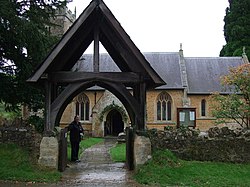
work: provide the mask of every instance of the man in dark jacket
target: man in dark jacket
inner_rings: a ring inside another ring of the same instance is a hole
[[[83,129],[80,122],[79,121],[79,117],[78,115],[74,117],[74,121],[68,126],[68,130],[70,131],[70,135],[71,149],[71,161],[76,162],[80,162],[79,157],[78,159],[79,150],[79,146],[81,139],[83,135]]]

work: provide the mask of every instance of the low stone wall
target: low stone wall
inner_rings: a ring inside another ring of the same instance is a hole
[[[151,142],[153,150],[158,149],[168,149],[175,153],[179,158],[187,160],[214,161],[226,162],[243,163],[250,163],[250,130],[236,129],[232,130],[226,127],[221,128],[215,127],[210,129],[206,132],[200,132],[196,130],[190,129],[171,129],[163,131],[150,130],[148,132]]]
[[[33,155],[35,159],[39,159],[40,144],[42,137],[42,135],[35,132],[35,129],[30,126],[25,126],[27,127],[0,127],[0,143],[14,143],[18,145],[27,149]]]

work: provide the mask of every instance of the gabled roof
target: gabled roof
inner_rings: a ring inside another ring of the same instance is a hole
[[[163,80],[167,82],[167,84],[166,84],[156,88],[158,89],[183,89],[181,78],[181,74],[179,60],[180,62],[180,57],[178,52],[157,52],[151,53],[147,52],[149,53],[144,53],[144,55],[151,65],[155,70],[161,77]]]
[[[158,89],[183,89],[181,79],[179,62],[180,58],[178,52],[156,52],[152,53],[148,52],[149,53],[143,53],[143,54],[147,60],[158,74],[167,84],[158,87]],[[100,72],[119,72],[121,71],[110,56],[106,53],[102,53],[101,55],[100,53]],[[93,70],[93,63],[91,63],[93,60],[93,55],[91,54],[83,54],[79,61],[76,63],[72,70],[73,71],[92,72]]]
[[[151,87],[159,86],[166,83],[161,79],[138,49],[109,9],[102,0],[92,0],[92,1],[58,43],[44,61],[37,69],[35,73],[27,80],[30,82],[38,82],[44,73],[49,73],[57,71],[69,71],[74,65],[94,39],[94,33],[98,25],[99,35],[100,41],[122,72],[135,72],[141,75],[146,79],[148,84]]]
[[[229,73],[229,69],[232,67],[236,67],[244,63],[243,59],[240,57],[183,57],[184,63],[186,67],[185,69],[187,76],[187,82],[188,94],[210,94],[216,91],[223,93],[227,93],[227,91],[223,89],[220,83],[220,77]],[[169,83],[156,88],[157,89],[164,89],[168,90],[173,89],[183,89],[185,88],[181,79],[182,74],[181,69],[181,64],[180,62],[181,58],[178,52],[148,52],[143,54],[151,65],[164,81]],[[93,65],[90,63],[93,59],[93,55],[88,54],[84,54],[79,62],[73,67],[72,71],[84,71],[88,72],[93,70]],[[100,60],[102,65],[100,67],[100,71],[104,72],[108,71],[117,72],[121,71],[119,69],[108,54],[100,54]]]
[[[224,90],[221,85],[220,78],[225,75],[229,74],[229,69],[233,67],[236,67],[244,63],[244,62],[241,57],[206,57],[208,58],[200,57],[193,58],[187,57],[185,57],[185,61],[187,72],[188,86],[189,90],[188,93],[193,94],[199,94],[206,93],[219,92],[224,93],[228,92],[228,90]]]

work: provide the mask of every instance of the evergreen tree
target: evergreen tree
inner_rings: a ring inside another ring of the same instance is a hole
[[[1,0],[0,3],[0,75],[0,102],[5,104],[7,110],[17,110],[19,105],[26,104],[35,108],[41,108],[43,101],[43,95],[40,90],[36,89],[25,82],[27,79],[38,65],[43,61],[48,52],[54,45],[58,39],[53,36],[51,36],[47,28],[52,24],[50,21],[55,15],[55,10],[66,5],[66,0],[52,0],[48,1],[40,0]]]
[[[225,35],[226,44],[222,49],[220,53],[220,56],[241,56],[243,51],[242,50],[245,45],[246,49],[246,53],[249,59],[250,59],[250,9],[250,0],[229,0],[229,6],[226,10],[226,14],[224,18],[225,25],[224,26],[224,37]]]

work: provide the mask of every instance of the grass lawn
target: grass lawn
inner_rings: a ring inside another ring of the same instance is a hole
[[[210,187],[225,187],[232,186],[243,187],[250,186],[250,164],[240,164],[220,163],[210,162],[188,161],[180,160],[175,157],[170,151],[158,151],[153,154],[153,159],[146,164],[140,167],[137,171],[134,177],[139,183],[150,185],[165,186],[187,186],[198,187],[203,186]]]
[[[61,179],[61,173],[57,171],[47,170],[49,169],[39,167],[38,165],[32,164],[28,152],[14,144],[0,144],[0,180],[7,180],[22,181],[43,182],[55,182]]]
[[[0,144],[0,180],[7,180],[25,182],[31,181],[32,182],[44,182],[49,183],[58,182],[63,174],[59,172],[60,171],[50,170],[47,168],[43,168],[32,162],[28,152],[14,144]],[[84,139],[80,144],[81,150],[83,150],[89,147],[102,141],[104,140],[100,138],[87,138],[89,139]],[[70,149],[68,149],[68,155],[70,155]]]
[[[94,138],[90,137],[92,138],[84,138],[80,143],[80,148],[79,152],[81,153],[86,149],[96,144],[104,141],[104,139],[102,138]],[[72,159],[71,158],[71,147],[70,142],[68,137],[68,148],[67,150],[68,160]]]
[[[116,146],[112,148],[111,147],[110,153],[113,161],[118,162],[125,162],[126,160],[126,143],[119,143],[121,144],[116,144]]]

